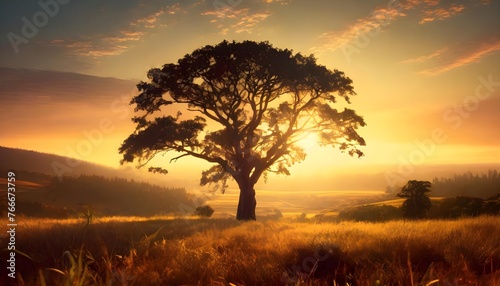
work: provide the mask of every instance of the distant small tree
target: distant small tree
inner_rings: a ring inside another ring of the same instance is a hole
[[[88,225],[92,224],[92,223],[96,217],[94,209],[93,209],[89,206],[87,206],[85,210],[79,215],[86,220],[86,225]]]
[[[206,206],[201,206],[196,208],[194,212],[194,215],[202,217],[211,217],[214,212],[214,210],[208,205],[204,205]]]
[[[277,220],[282,218],[283,216],[282,212],[278,209],[274,209],[270,210],[270,212],[271,213],[264,217],[267,219],[272,219]]]
[[[427,193],[430,193],[431,183],[428,181],[422,181],[410,180],[402,189],[397,195],[397,197],[406,198],[405,202],[403,203],[402,208],[403,214],[405,218],[414,219],[420,219],[426,217],[427,212],[431,207],[431,201]]]
[[[295,221],[302,222],[307,222],[308,218],[307,220],[307,213],[303,212],[301,214],[295,217],[294,218]]]

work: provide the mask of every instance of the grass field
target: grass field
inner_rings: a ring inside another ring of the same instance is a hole
[[[384,201],[395,196],[386,194],[382,191],[372,190],[334,190],[316,191],[312,192],[308,191],[272,191],[259,188],[256,192],[257,206],[256,210],[257,216],[262,217],[272,214],[272,210],[279,209],[285,217],[291,217],[306,213],[310,216],[321,213],[340,210],[349,207],[362,204]],[[217,194],[205,202],[215,209],[214,216],[219,218],[228,217],[235,217],[236,208],[239,197],[239,190],[235,189],[228,189],[225,194]]]
[[[175,219],[163,217],[149,218],[131,218],[102,218],[89,225],[82,220],[48,220],[20,219],[16,232],[16,249],[28,256],[16,255],[17,279],[7,278],[4,266],[1,270],[2,280],[14,285],[500,285],[500,217],[482,217],[452,221],[397,221],[382,223],[363,223],[357,222],[325,223],[282,221],[262,221],[241,223],[232,219]],[[6,261],[8,254],[3,250],[1,260]],[[3,233],[7,222],[2,221]]]
[[[373,203],[365,204],[362,205],[367,205],[380,206],[385,205],[397,207],[400,207],[406,199],[404,198],[396,198],[398,199],[394,199],[377,202]],[[446,198],[444,197],[430,197],[431,201],[434,202],[440,201]]]

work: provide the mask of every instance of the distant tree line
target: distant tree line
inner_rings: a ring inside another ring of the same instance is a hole
[[[490,197],[500,192],[500,173],[496,170],[489,170],[488,172],[480,175],[469,172],[460,175],[456,175],[450,178],[436,178],[432,181],[433,187],[433,196],[444,196],[446,197],[462,196],[486,198]]]
[[[460,196],[452,198],[447,198],[437,201],[432,202],[432,205],[426,214],[424,218],[431,219],[451,219],[463,217],[473,217],[481,215],[500,215],[500,194],[487,199]],[[338,216],[338,220],[348,220],[363,221],[378,222],[401,219],[405,218],[402,207],[397,207],[390,205],[364,205],[346,209],[340,212]]]
[[[421,219],[425,218],[432,219],[447,219],[463,217],[472,217],[482,215],[500,215],[500,192],[493,196],[485,199],[476,197],[459,196],[431,201],[428,195],[431,190],[432,183],[425,181],[420,181],[410,180],[401,190],[396,196],[405,199],[401,207],[385,205],[380,206],[370,205],[358,206],[341,211],[338,216],[340,220],[373,221],[384,221],[398,219]],[[485,181],[498,175],[494,172],[490,172],[488,177],[483,177]],[[475,178],[473,175],[468,178]]]
[[[389,205],[383,205],[379,206],[375,205],[364,205],[346,209],[340,212],[339,213],[338,218],[341,220],[367,221],[372,222],[380,222],[384,221],[402,219],[403,215],[401,208],[396,207]]]
[[[485,199],[494,195],[500,192],[500,173],[496,170],[490,170],[486,173],[478,174],[473,174],[472,172],[468,172],[461,174],[456,174],[449,178],[435,178],[431,181],[433,186],[432,191],[432,196],[451,197],[459,196],[478,197]],[[392,186],[387,186],[386,193],[392,194],[397,193],[401,190],[402,186],[394,185]]]
[[[459,196],[452,198],[446,198],[435,202],[429,211],[427,215],[428,218],[448,218],[471,217],[482,215],[500,215],[500,193],[492,197],[486,199],[473,197]]]
[[[179,204],[194,206],[193,200],[184,188],[167,188],[143,182],[118,178],[109,178],[93,175],[81,175],[77,177],[64,177],[63,181],[56,177],[44,177],[48,184],[43,188],[26,192],[17,205],[17,213],[35,217],[67,218],[77,216],[90,207],[94,210],[97,216],[123,215],[144,216],[150,216],[160,214],[175,214],[179,212]]]
[[[178,207],[180,203],[193,205],[185,189],[177,188],[167,188],[143,182],[130,181],[122,178],[106,178],[101,176],[91,175],[81,175],[77,177],[65,177],[62,181],[57,178],[53,178],[47,187],[49,201],[57,204],[64,203],[81,206],[92,206],[98,214],[105,215],[129,215],[146,216],[178,212]]]
[[[37,201],[28,201],[17,204],[17,213],[28,217],[49,218],[63,219],[64,218],[76,217],[80,209],[73,206],[57,206]]]

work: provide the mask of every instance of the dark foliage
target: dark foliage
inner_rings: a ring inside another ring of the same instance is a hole
[[[196,208],[194,214],[194,215],[202,217],[211,217],[214,212],[214,210],[208,205],[204,205],[206,206],[201,206]]]
[[[340,212],[338,218],[341,220],[368,221],[369,222],[379,222],[383,221],[394,220],[402,218],[402,213],[401,209],[393,206],[385,205],[380,206],[370,205],[361,206],[349,208]]]
[[[487,198],[500,192],[500,173],[496,170],[489,170],[488,173],[478,174],[474,174],[470,172],[455,176],[451,178],[435,178],[433,181],[433,195],[438,196],[445,196],[449,197],[462,196],[476,197]]]
[[[481,198],[459,196],[452,198],[446,198],[434,203],[428,214],[429,218],[448,218],[471,217],[482,215],[500,215],[500,201],[497,194],[497,197],[492,197],[485,200]]]
[[[427,193],[431,192],[430,191],[431,183],[427,181],[422,181],[410,180],[402,189],[400,193],[397,194],[397,197],[404,198],[406,199],[401,207],[403,212],[403,217],[411,219],[420,219],[426,217],[426,213],[431,207],[431,201]]]
[[[74,217],[78,215],[78,211],[76,208],[60,206],[56,206],[45,203],[37,202],[22,202],[18,204],[17,212],[29,217],[49,218],[53,218],[62,219],[67,218]]]
[[[179,211],[179,204],[192,204],[185,190],[181,189],[166,188],[142,182],[129,181],[125,179],[83,175],[78,177],[66,177],[61,181],[57,178],[53,178],[50,183],[46,188],[47,192],[46,198],[47,204],[56,205],[64,205],[78,211],[80,211],[87,206],[93,207],[98,215],[127,215],[148,216],[159,214],[175,213]]]
[[[469,172],[461,174],[455,174],[454,176],[446,178],[439,178],[437,177],[432,180],[432,192],[433,196],[449,197],[462,196],[486,198],[494,195],[500,192],[500,174],[497,170],[491,169],[487,173],[475,174]],[[386,187],[386,193],[397,193],[403,186],[391,185]]]

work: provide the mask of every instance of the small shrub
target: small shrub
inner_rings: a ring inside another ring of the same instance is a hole
[[[194,212],[194,215],[202,217],[211,217],[214,212],[214,210],[208,205],[204,205],[206,206],[201,206],[196,208]]]

